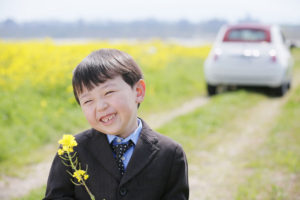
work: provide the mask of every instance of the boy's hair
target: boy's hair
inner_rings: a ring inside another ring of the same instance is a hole
[[[80,105],[78,95],[83,92],[84,87],[91,90],[96,86],[104,82],[109,79],[112,79],[120,75],[127,84],[132,87],[141,79],[143,79],[142,71],[130,55],[126,53],[116,49],[99,49],[101,50],[94,51],[90,54],[82,61],[79,64],[75,69],[73,73],[73,77],[72,82],[74,95],[78,104]]]

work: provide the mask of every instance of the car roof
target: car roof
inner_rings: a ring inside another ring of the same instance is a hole
[[[227,29],[260,29],[264,30],[269,31],[271,27],[271,25],[257,24],[235,24],[233,25],[227,25]]]

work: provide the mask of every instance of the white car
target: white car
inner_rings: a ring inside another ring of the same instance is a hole
[[[227,25],[221,28],[218,34],[215,42],[209,55],[204,64],[204,72],[208,95],[213,95],[217,93],[218,86],[266,86],[271,88],[271,89],[276,95],[281,96],[291,87],[293,59],[291,55],[289,46],[286,41],[283,34],[278,26],[260,25],[253,25],[255,24],[245,25],[240,24],[238,25]]]

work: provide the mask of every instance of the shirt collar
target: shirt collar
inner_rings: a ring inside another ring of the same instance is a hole
[[[142,128],[142,123],[140,119],[137,119],[138,123],[138,126],[133,133],[132,133],[126,138],[122,138],[115,135],[111,135],[107,134],[107,138],[109,143],[113,142],[114,144],[119,142],[117,142],[118,138],[120,142],[118,143],[126,143],[130,140],[136,145]]]

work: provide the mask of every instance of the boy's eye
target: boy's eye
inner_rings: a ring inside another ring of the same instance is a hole
[[[104,94],[107,95],[113,93],[115,91],[109,91]]]
[[[83,104],[86,104],[92,101],[93,100],[88,100],[83,102],[85,103]]]

